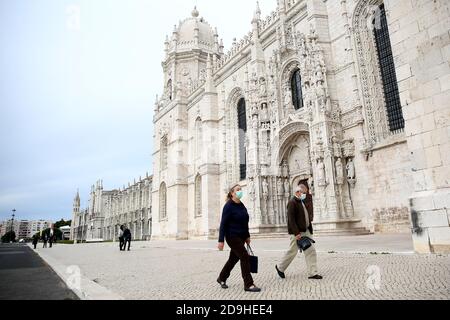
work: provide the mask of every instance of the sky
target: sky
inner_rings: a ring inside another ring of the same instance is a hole
[[[155,96],[162,93],[163,77],[161,62],[164,57],[164,41],[166,35],[171,35],[174,25],[189,16],[196,5],[202,18],[218,29],[219,37],[223,38],[226,52],[234,38],[240,39],[251,30],[251,22],[257,1],[247,0],[12,0],[0,0],[0,221],[11,218],[12,210],[16,209],[16,219],[43,219],[50,220],[71,219],[73,199],[79,188],[83,208],[87,206],[90,186],[102,178],[106,190],[116,189],[152,171],[153,135],[153,115]],[[263,18],[275,9],[277,0],[259,0]]]

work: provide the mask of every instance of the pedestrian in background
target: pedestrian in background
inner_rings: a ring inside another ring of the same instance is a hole
[[[37,245],[39,241],[39,238],[37,234],[36,233],[33,237],[33,241],[32,241],[35,251],[37,246]]]
[[[128,242],[128,251],[130,251],[131,242],[132,238],[131,231],[127,228],[126,227],[123,233],[124,241],[123,247],[123,251],[127,250],[126,249],[127,244]]]
[[[121,225],[119,229],[118,238],[119,236],[119,243],[120,251],[123,251],[124,247],[124,225]]]

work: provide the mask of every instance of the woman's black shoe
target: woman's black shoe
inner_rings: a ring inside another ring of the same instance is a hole
[[[219,281],[221,280],[219,278],[217,281],[221,286],[222,289],[228,289],[229,288],[226,284],[226,282]]]
[[[252,292],[257,293],[261,292],[261,289],[253,285],[254,286],[252,286],[249,288],[245,288],[245,291],[248,292]]]
[[[281,272],[278,268],[278,266],[275,267],[278,274],[280,278],[284,279],[286,278],[285,273]]]

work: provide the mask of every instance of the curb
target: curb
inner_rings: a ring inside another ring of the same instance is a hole
[[[64,265],[55,259],[44,253],[34,250],[30,244],[29,246],[30,248],[49,265],[49,266],[62,280],[68,287],[71,290],[78,296],[80,300],[110,300],[112,301],[125,300],[123,297],[103,287],[91,280],[85,277],[80,271],[79,288],[74,288],[70,281],[73,276],[72,272],[69,272],[70,267]]]

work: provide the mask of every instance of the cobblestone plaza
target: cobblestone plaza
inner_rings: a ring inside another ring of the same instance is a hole
[[[279,279],[274,268],[282,256],[288,245],[288,239],[263,239],[254,241],[253,247],[260,260],[260,273],[254,276],[255,282],[264,290],[259,294],[244,293],[239,265],[234,271],[228,283],[231,288],[222,291],[216,282],[217,275],[227,259],[229,252],[217,252],[215,241],[195,241],[175,242],[167,241],[145,242],[134,242],[131,252],[120,252],[114,243],[67,246],[59,245],[50,250],[38,249],[38,253],[46,260],[67,268],[79,267],[83,276],[124,299],[139,300],[326,300],[366,300],[441,299],[445,300],[450,298],[450,257],[446,255],[424,255],[414,254],[410,237],[402,235],[324,238],[317,238],[317,245],[320,271],[324,276],[324,281],[315,281],[307,279],[304,257],[299,255],[288,271],[286,280]]]

